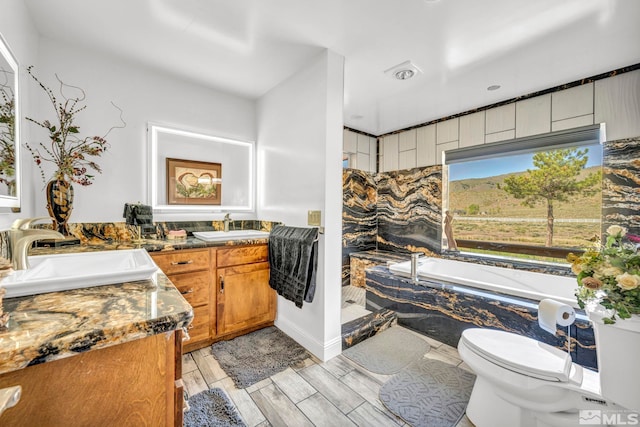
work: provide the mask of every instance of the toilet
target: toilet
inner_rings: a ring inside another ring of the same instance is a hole
[[[467,409],[467,415],[476,427],[563,427],[589,425],[640,425],[640,362],[640,320],[632,319],[620,320],[614,325],[603,325],[602,315],[591,317],[594,327],[600,373],[592,371],[572,362],[567,352],[527,337],[504,331],[480,328],[471,328],[463,332],[458,344],[458,350],[461,358],[477,375]]]

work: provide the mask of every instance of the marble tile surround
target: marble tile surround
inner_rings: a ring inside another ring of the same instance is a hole
[[[358,246],[350,243],[363,238],[359,235],[366,235],[367,243],[361,250],[366,251],[374,249],[403,253],[419,251],[432,256],[440,256],[441,250],[440,242],[442,226],[442,173],[440,165],[377,174],[373,175],[361,171],[349,170],[345,172],[345,183],[352,174],[364,174],[372,177],[374,181],[373,189],[370,181],[366,189],[367,193],[376,192],[375,215],[371,202],[365,216],[359,212],[351,210],[348,227],[343,220],[343,283],[348,276],[349,255],[357,251]],[[603,171],[603,206],[602,210],[603,232],[609,225],[616,224],[626,226],[632,234],[640,235],[640,159],[640,137],[604,142]],[[351,199],[363,196],[352,189],[343,192],[343,218],[348,207],[356,203]],[[485,258],[481,261],[464,255],[464,260],[502,266],[505,262],[495,262]],[[515,263],[512,267],[540,271],[539,267]],[[551,269],[553,274],[567,274],[566,269]],[[444,257],[459,258],[457,254],[443,253]],[[376,246],[371,248],[371,239],[375,234]],[[346,233],[347,226],[350,231]]]
[[[537,325],[537,307],[530,302],[521,306],[510,306],[489,297],[479,299],[440,290],[415,288],[410,284],[400,284],[381,273],[382,267],[375,267],[366,274],[367,308],[371,310],[387,308],[398,312],[400,324],[413,328],[452,346],[456,345],[462,330],[472,326],[491,327],[519,333],[562,348],[566,347],[566,334],[562,334],[556,339],[540,330]],[[432,233],[421,237],[427,248],[439,253],[434,237],[438,234],[441,217],[432,214],[427,221],[420,219],[412,222],[411,212],[441,212],[441,174],[434,170],[417,169],[375,175],[378,194],[377,207],[378,249],[384,249],[400,256],[403,252],[420,250],[420,245],[412,244],[411,231],[422,229],[424,233]],[[616,224],[626,226],[631,234],[640,235],[640,155],[640,137],[604,142],[603,175],[603,233],[609,225]],[[587,321],[581,321],[571,328],[572,357],[580,364],[593,368],[597,366],[593,332]],[[569,268],[500,262],[457,254],[444,253],[442,256],[461,260],[554,274],[571,275]],[[364,255],[376,251],[364,251],[362,258],[356,253],[350,257],[357,267],[369,267],[386,263]],[[354,277],[356,286],[364,278],[364,268],[359,268]],[[425,191],[418,184],[422,179],[428,184]]]
[[[371,250],[376,248],[377,228],[377,190],[374,177],[371,173],[354,169],[344,169],[343,174],[343,201],[342,224],[342,286],[350,285],[350,254],[355,252]]]
[[[604,144],[603,171],[603,232],[609,226],[615,224],[627,227],[631,234],[640,235],[640,137],[607,142]]]
[[[432,166],[398,171],[380,173],[376,175],[376,181],[378,193],[377,207],[378,215],[378,224],[377,249],[401,252],[421,252],[427,254],[439,253],[441,248],[442,212],[442,166]]]
[[[430,337],[451,346],[456,347],[463,330],[473,327],[489,328],[507,331],[532,338],[564,350],[567,348],[567,330],[559,329],[556,337],[540,329],[537,320],[537,301],[514,297],[502,297],[492,292],[477,291],[467,292],[465,287],[432,281],[421,280],[417,282],[393,275],[386,267],[379,266],[368,270],[366,275],[367,295],[366,309],[371,310],[388,309],[398,313],[398,324],[421,332]],[[594,333],[587,318],[582,316],[570,327],[571,356],[576,363],[592,369],[597,368]]]

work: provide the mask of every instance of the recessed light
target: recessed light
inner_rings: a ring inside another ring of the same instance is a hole
[[[490,91],[494,91],[499,89],[502,87],[499,85],[491,85],[487,87],[487,90]]]
[[[408,80],[416,75],[422,71],[414,64],[410,61],[406,61],[402,63],[388,69],[384,71],[385,74],[396,79],[401,80]]]
[[[415,73],[413,70],[409,69],[403,69],[394,73],[394,77],[399,80],[405,80],[413,77]]]

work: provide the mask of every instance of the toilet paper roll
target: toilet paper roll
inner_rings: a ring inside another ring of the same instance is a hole
[[[573,324],[575,320],[575,310],[570,306],[554,300],[552,299],[544,299],[540,301],[538,308],[538,322],[540,327],[544,330],[555,335],[557,330],[556,324],[564,327]]]

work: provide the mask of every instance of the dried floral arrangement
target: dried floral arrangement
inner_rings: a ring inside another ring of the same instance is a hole
[[[95,177],[91,171],[102,173],[101,167],[92,158],[101,156],[109,147],[106,138],[113,129],[126,127],[126,123],[122,117],[122,110],[112,102],[113,106],[120,111],[120,118],[122,125],[112,127],[102,136],[80,136],[80,126],[75,124],[76,116],[88,107],[82,103],[86,100],[86,95],[83,89],[66,84],[56,75],[58,81],[61,100],[59,100],[54,91],[41,82],[33,73],[33,66],[29,66],[26,71],[47,95],[56,113],[55,124],[48,120],[39,121],[29,117],[25,119],[47,130],[49,134],[49,144],[39,143],[37,147],[25,144],[39,168],[43,182],[46,182],[45,174],[41,162],[52,162],[57,168],[53,178],[57,180],[67,180],[85,186],[91,185]],[[63,94],[65,89],[72,89],[78,91],[79,95],[75,97],[68,97]]]

